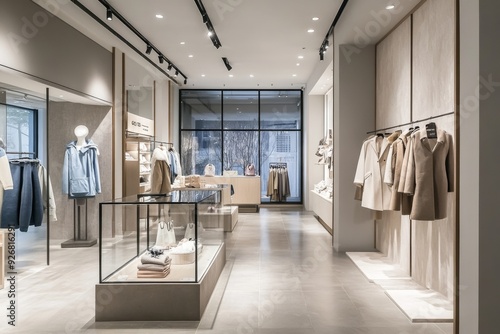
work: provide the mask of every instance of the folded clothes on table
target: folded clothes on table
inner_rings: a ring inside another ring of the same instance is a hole
[[[140,270],[156,271],[159,272],[163,271],[167,268],[170,268],[171,259],[169,258],[166,264],[162,265],[154,264],[140,264],[136,267]]]
[[[165,254],[153,254],[150,252],[146,252],[145,254],[141,256],[141,263],[144,264],[149,264],[166,265],[170,259],[168,255],[164,253]]]

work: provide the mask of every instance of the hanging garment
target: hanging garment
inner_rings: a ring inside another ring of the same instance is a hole
[[[271,201],[276,201],[281,202],[286,201],[287,197],[291,196],[290,192],[290,188],[289,181],[288,172],[287,168],[270,168],[269,175],[267,190],[266,194],[269,196]]]
[[[154,194],[166,194],[171,191],[170,168],[166,160],[156,160],[154,165],[153,172],[151,180],[151,192]]]
[[[170,163],[171,179],[171,184],[173,184],[176,178],[179,174],[180,172],[178,166],[177,158],[175,153],[172,148],[168,151]]]
[[[404,189],[405,193],[412,194],[413,198],[412,208],[410,218],[414,220],[432,221],[447,218],[447,204],[448,192],[454,192],[454,153],[452,136],[444,130],[437,129],[437,138],[433,139],[428,137],[426,129],[421,129],[412,135],[413,140],[412,144],[413,152],[409,157],[407,174]]]
[[[44,214],[48,208],[49,212],[49,218],[52,221],[57,221],[56,209],[56,205],[52,187],[50,179],[48,176],[46,168],[41,164],[39,164],[38,169],[38,174],[42,196],[44,208]]]
[[[411,134],[411,130],[407,130],[400,135],[392,144],[389,151],[384,177],[384,182],[391,187],[392,193],[389,208],[389,210],[397,211],[401,211],[402,196],[405,196],[400,192],[398,190],[403,166],[404,154],[406,150],[408,139]]]
[[[376,135],[370,137],[364,141],[359,157],[354,180],[354,185],[363,187],[362,201],[361,205],[366,208],[378,211],[389,210],[391,197],[392,196],[391,189],[387,184],[383,183],[383,177],[385,172],[387,156],[388,156],[390,144],[396,139],[399,134],[394,134],[389,137],[383,137]]]
[[[0,146],[0,223],[1,221],[1,215],[3,199],[4,190],[13,189],[13,182],[8,158],[4,149]]]
[[[100,193],[101,193],[100,174],[99,175],[98,154],[97,145],[94,144],[92,140],[86,140],[86,145],[85,145],[79,149],[76,146],[76,141],[70,142],[66,147],[66,151],[63,164],[62,189],[64,194],[68,194],[70,198],[84,198],[93,197]]]
[[[165,147],[163,145],[154,149],[153,152],[151,159],[151,175],[155,174],[154,173],[154,168],[157,160],[166,161],[169,166],[171,165],[169,155]]]
[[[13,182],[13,189],[5,190],[4,194],[2,210],[1,227],[6,228],[11,227],[18,229],[22,232],[27,232],[30,226],[41,226],[43,219],[43,209],[42,196],[40,188],[40,183],[38,177],[38,161],[29,160],[27,161],[11,161],[10,165]]]

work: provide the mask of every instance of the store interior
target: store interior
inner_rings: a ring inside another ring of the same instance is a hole
[[[239,51],[231,53],[232,34],[220,28],[256,8],[240,0],[217,5],[194,1],[214,45],[204,54],[200,42],[186,61],[163,50],[166,44],[185,53],[184,45],[165,32],[165,45],[140,17],[146,13],[135,4],[116,1],[25,1],[1,3],[0,31],[8,32],[0,41],[6,51],[0,57],[0,168],[2,260],[0,306],[16,305],[13,318],[17,327],[5,320],[0,326],[3,332],[30,332],[43,325],[46,333],[80,332],[265,333],[491,333],[490,299],[480,283],[488,287],[497,270],[486,271],[484,251],[498,249],[489,243],[478,245],[495,227],[480,225],[478,201],[487,195],[475,162],[490,166],[482,160],[465,158],[488,138],[471,137],[472,130],[486,123],[467,108],[475,88],[466,83],[475,77],[476,57],[487,70],[479,82],[477,107],[492,108],[495,82],[484,78],[498,69],[472,51],[478,48],[466,29],[481,20],[467,20],[465,1],[435,0],[362,3],[355,0],[317,3],[317,7],[332,12],[320,20],[327,36],[303,47],[295,66],[300,79],[290,79],[275,58],[276,74],[262,77],[246,63],[252,76],[242,75],[246,60]],[[217,77],[208,59],[230,55],[222,76]],[[470,188],[470,174],[483,188]],[[309,15],[313,6],[298,7]],[[284,12],[301,17],[298,9]],[[179,4],[179,16],[189,10]],[[43,299],[53,308],[45,312]]]

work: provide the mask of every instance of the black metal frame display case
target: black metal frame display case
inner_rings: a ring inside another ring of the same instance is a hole
[[[211,211],[214,207],[221,206],[222,191],[207,189],[184,189],[173,191],[167,194],[143,194],[100,203],[99,208],[99,282],[96,286],[96,321],[187,321],[200,320],[226,261],[223,224],[203,224],[204,213]]]

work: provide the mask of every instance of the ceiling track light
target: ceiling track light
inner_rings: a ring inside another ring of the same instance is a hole
[[[233,68],[232,67],[229,62],[227,58],[228,57],[222,57],[222,59],[228,71],[229,71]]]
[[[170,63],[169,62],[167,69],[169,72],[172,68],[174,66]]]
[[[217,49],[222,46],[222,45],[217,35],[213,26],[206,10],[202,2],[202,0],[194,0],[201,14],[203,23],[205,24],[208,30],[208,35],[210,38],[213,44]]]
[[[141,40],[145,43],[146,47],[145,53],[149,56],[153,50],[158,54],[158,60],[160,64],[167,62],[170,68],[175,68],[179,74],[186,78],[186,76],[157,48],[137,29],[124,17],[106,0],[98,0],[105,8],[108,21],[109,20],[116,18]],[[155,62],[144,54],[144,52],[136,47],[125,38],[118,32],[112,28],[103,21],[92,15],[90,9],[88,8],[79,1],[73,0],[73,3],[78,7],[85,12],[104,27],[106,28],[123,42],[162,73],[177,84],[180,84],[172,76]]]
[[[176,78],[179,74],[179,72],[177,69],[175,72],[175,76]]]
[[[187,83],[187,78],[185,78],[184,81],[184,85],[188,84]]]
[[[112,19],[113,21],[113,13],[111,8],[109,7],[107,7],[106,10],[106,14],[107,20],[111,21]]]
[[[349,1],[350,0],[343,0],[329,29],[324,39],[320,48],[320,52],[319,53],[321,62],[323,59],[324,61],[324,54],[329,47],[329,39],[330,35],[332,35],[334,31],[334,29],[342,14]]]

